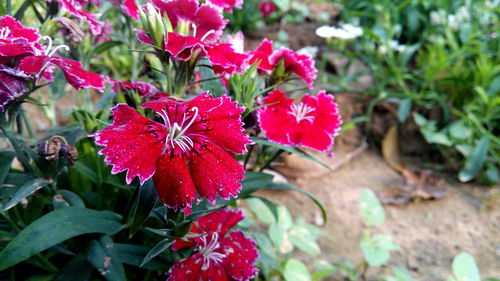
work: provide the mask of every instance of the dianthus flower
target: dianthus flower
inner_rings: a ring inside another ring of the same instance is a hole
[[[91,34],[97,36],[102,36],[104,32],[104,27],[105,23],[98,20],[98,16],[97,15],[84,10],[82,7],[90,3],[91,4],[96,5],[100,4],[100,1],[85,1],[63,0],[57,0],[61,7],[80,20],[81,22],[85,22],[89,24]]]
[[[242,131],[241,113],[245,110],[226,96],[214,98],[205,93],[189,101],[181,101],[171,98],[164,98],[145,103],[140,107],[154,109],[164,123],[147,119],[125,104],[120,104],[112,108],[113,124],[94,134],[96,143],[105,147],[99,153],[106,156],[105,162],[113,166],[112,173],[118,173],[127,170],[126,181],[130,184],[134,177],[138,176],[141,184],[152,177],[157,189],[159,197],[167,206],[176,209],[184,209],[190,206],[197,195],[214,203],[217,195],[228,200],[230,196],[236,197],[240,189],[244,173],[242,166],[235,158],[235,154],[240,154],[246,151],[246,144],[252,143]]]
[[[210,4],[220,8],[227,12],[232,12],[233,8],[236,8],[241,9],[243,4],[243,0],[209,0],[206,2],[210,3]]]
[[[260,3],[259,8],[260,12],[264,18],[272,14],[276,9],[276,7],[272,1],[264,1]]]
[[[283,47],[277,50],[273,50],[273,42],[265,38],[258,47],[253,51],[249,52],[248,64],[250,65],[256,62],[259,62],[257,68],[267,73],[269,73],[277,67],[282,60],[284,64],[285,72],[295,74],[303,80],[311,90],[313,87],[313,83],[316,78],[317,70],[314,65],[314,61],[311,56],[295,52],[290,49]]]
[[[285,96],[284,93],[278,90],[273,90],[264,100],[264,104],[269,104],[258,111],[258,117],[261,129],[269,140],[283,145],[302,146],[321,151],[329,151],[333,144],[333,137],[338,133],[341,123],[341,118],[338,112],[337,104],[333,102],[333,96],[325,94],[325,91],[320,91],[317,97],[306,95],[304,96],[300,103],[294,103],[294,100]]]
[[[83,70],[80,62],[75,61],[55,56],[53,55],[61,48],[69,48],[63,45],[52,48],[52,40],[46,36],[41,36],[37,30],[24,27],[21,23],[9,16],[0,17],[0,77],[2,77],[2,84],[0,87],[0,110],[3,110],[3,106],[10,100],[20,97],[27,89],[26,85],[20,85],[24,82],[31,80],[37,81],[41,77],[45,78],[49,83],[52,79],[52,73],[54,66],[59,67],[64,72],[67,82],[77,89],[91,87],[102,91],[104,87],[104,78],[100,75]],[[43,39],[48,41],[47,47],[38,42]]]
[[[224,19],[220,11],[208,5],[199,5],[198,0],[172,0],[168,1],[160,0],[154,0],[150,1],[164,14],[167,15],[174,29],[180,26],[186,28],[191,32],[193,36],[201,40],[215,41],[219,40],[228,21]]]
[[[189,239],[186,241],[178,239],[174,242],[173,249],[176,250],[187,248],[191,248],[195,250],[190,256],[174,264],[169,270],[167,281],[185,281],[192,280],[201,281],[238,280],[243,281],[251,279],[256,275],[258,271],[255,267],[255,263],[258,257],[258,252],[254,241],[246,237],[242,231],[228,231],[245,217],[240,210],[231,210],[223,209],[199,218],[192,228],[191,232],[202,234],[206,232],[206,235]]]

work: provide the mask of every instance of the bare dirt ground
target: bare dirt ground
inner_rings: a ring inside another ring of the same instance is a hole
[[[490,187],[459,183],[454,180],[453,175],[440,174],[447,182],[446,196],[439,200],[419,201],[397,206],[385,205],[387,219],[383,224],[373,229],[373,233],[390,234],[402,249],[392,253],[389,264],[407,268],[416,280],[428,281],[443,280],[451,276],[451,265],[453,257],[461,252],[468,252],[476,258],[482,277],[500,277],[500,208],[499,199],[500,186]],[[354,129],[340,136],[337,141],[334,157],[330,158],[322,155],[315,155],[335,170],[331,172],[315,163],[295,156],[287,156],[284,160],[284,167],[274,167],[288,178],[289,182],[314,194],[324,205],[328,214],[328,220],[324,228],[325,236],[320,241],[322,254],[319,258],[332,263],[340,263],[347,259],[357,265],[364,260],[358,244],[365,228],[356,204],[361,191],[366,187],[378,193],[388,187],[403,184],[403,177],[389,166],[376,148],[360,149],[361,142],[359,133]],[[274,202],[286,205],[295,216],[304,216],[308,221],[317,223],[321,217],[319,209],[306,197],[293,191],[265,191],[265,196]],[[368,272],[369,279],[382,276],[390,272],[384,268],[370,268]],[[339,95],[338,100],[345,116],[349,116],[349,106],[342,106],[343,97]],[[302,256],[312,264],[319,257]],[[324,280],[344,280],[338,275]]]

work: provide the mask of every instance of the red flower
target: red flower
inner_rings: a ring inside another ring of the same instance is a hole
[[[140,115],[130,107],[124,104],[119,104],[112,110],[113,124],[94,134],[96,143],[105,147],[99,153],[106,156],[105,162],[112,165],[114,174],[127,170],[126,180],[128,184],[138,175],[141,184],[152,177],[161,200],[170,207],[176,209],[183,209],[190,206],[197,193],[202,197],[214,202],[217,196],[227,199],[231,196],[237,197],[245,171],[233,155],[246,151],[245,145],[252,142],[242,131],[241,113],[245,110],[225,96],[214,98],[205,93],[189,101],[180,101],[169,98],[165,98],[145,103],[140,107],[153,109],[163,119],[163,123],[155,122]]]
[[[314,60],[308,55],[300,54],[291,50],[283,47],[276,51],[269,57],[269,61],[271,65],[277,66],[280,61],[283,60],[285,67],[285,71],[294,73],[298,76],[304,80],[310,89],[313,89],[313,83],[316,78],[317,69],[314,66]]]
[[[200,218],[196,221],[198,226],[194,225],[191,231],[195,233],[207,233],[206,235],[190,239],[187,242],[179,239],[175,241],[173,248],[176,250],[188,247],[194,249],[193,255],[174,264],[169,270],[167,281],[206,280],[248,280],[254,277],[258,271],[255,267],[255,263],[258,257],[258,253],[255,242],[247,237],[240,231],[228,231],[244,218],[241,210],[231,210],[223,209]]]
[[[99,36],[103,36],[103,31],[104,23],[99,21],[97,15],[84,10],[82,7],[87,1],[76,2],[72,0],[57,0],[60,4],[63,7],[71,14],[78,18],[80,21],[88,23],[92,35]]]
[[[287,48],[281,48],[277,50],[273,50],[273,42],[265,38],[258,47],[253,51],[249,52],[249,57],[248,64],[251,65],[258,61],[259,62],[258,69],[269,73],[277,67],[279,63],[283,60],[286,73],[294,73],[306,83],[310,89],[313,89],[313,83],[316,78],[317,69],[314,66],[314,61],[310,56],[297,53]]]
[[[263,17],[266,17],[273,13],[276,9],[276,7],[273,2],[269,1],[264,1],[260,3],[259,8],[260,11]]]
[[[8,16],[0,17],[0,56],[7,57],[12,57],[27,54],[35,54],[35,53],[43,50],[43,47],[37,42],[42,38],[37,30],[24,27],[22,24],[12,17],[7,15]],[[4,61],[0,59],[0,63],[6,64],[8,59]]]
[[[139,8],[135,1],[136,0],[122,0],[120,5],[125,13],[127,15],[131,17],[135,20],[137,21],[140,19],[139,12]]]
[[[105,79],[101,75],[83,70],[80,62],[72,60],[54,56],[40,55],[42,56],[29,56],[22,59],[19,66],[20,70],[29,75],[34,74],[36,78],[43,74],[42,73],[45,69],[51,65],[54,65],[58,67],[63,71],[68,83],[76,89],[87,88],[93,88],[103,92]]]
[[[260,126],[269,140],[284,145],[298,145],[314,149],[320,151],[326,151],[330,150],[333,143],[333,137],[338,133],[341,123],[341,118],[338,112],[337,104],[333,102],[333,96],[325,94],[325,91],[320,91],[317,97],[305,95],[300,103],[294,103],[294,100],[286,97],[283,92],[274,89],[264,100],[264,104],[270,104],[259,110],[258,115]]]
[[[219,40],[223,32],[223,30],[228,21],[223,19],[222,14],[216,9],[207,5],[203,5],[199,6],[198,1],[194,0],[173,0],[169,1],[159,0],[152,0],[151,2],[163,13],[167,15],[174,29],[183,24],[188,26],[195,37],[202,40],[215,41]]]
[[[251,65],[255,63],[257,61],[259,61],[258,69],[268,72],[271,72],[274,68],[274,66],[270,64],[269,59],[273,52],[273,42],[265,38],[257,48],[253,51],[249,52],[250,57],[247,64]]]
[[[248,55],[235,52],[231,44],[225,43],[215,44],[205,43],[195,37],[189,36],[185,36],[175,33],[168,33],[168,41],[166,44],[166,51],[176,58],[183,60],[189,60],[194,53],[198,50],[202,56],[207,56],[208,60],[212,63],[214,72],[217,74],[231,74],[235,72],[241,72],[247,59]]]
[[[10,101],[19,97],[28,90],[25,83],[30,77],[25,74],[21,71],[16,70],[5,67],[0,64],[0,111],[4,111],[4,105]]]
[[[122,81],[112,80],[112,88],[114,92],[137,92],[140,96],[151,99],[155,99],[168,96],[168,94],[164,92],[159,91],[156,87],[151,84],[144,82],[126,82]]]
[[[208,0],[208,3],[223,9],[223,10],[228,12],[232,12],[232,9],[235,8],[241,9],[243,4],[243,0]]]

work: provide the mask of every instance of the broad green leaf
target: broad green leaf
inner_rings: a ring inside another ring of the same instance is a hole
[[[392,241],[392,237],[385,235],[376,235],[372,237],[366,232],[359,244],[362,251],[364,255],[366,262],[371,266],[380,266],[386,263],[389,259],[390,255],[390,251],[399,249],[399,246]]]
[[[96,172],[88,167],[88,166],[81,161],[77,161],[75,164],[74,169],[80,174],[84,177],[93,182],[93,183],[97,183],[98,179],[98,176]]]
[[[99,240],[95,240],[91,241],[87,255],[87,259],[107,281],[117,281],[126,280],[125,276],[125,272],[120,260],[114,252],[114,244],[111,238],[107,236],[102,236]]]
[[[267,189],[274,190],[293,190],[301,193],[305,195],[310,199],[319,207],[322,214],[323,220],[325,224],[327,220],[327,215],[326,211],[324,207],[321,203],[315,196],[308,192],[300,188],[290,184],[286,183],[271,183],[267,188]]]
[[[3,184],[6,178],[12,164],[12,162],[16,155],[16,153],[12,151],[4,151],[0,152],[0,185]]]
[[[252,233],[252,234],[256,241],[260,250],[261,251],[269,256],[275,260],[276,258],[276,254],[274,250],[274,248],[270,239],[265,234],[256,232],[254,233]]]
[[[90,278],[94,269],[92,265],[88,263],[87,258],[83,255],[79,255],[72,259],[65,267],[63,267],[59,274],[54,280],[57,281],[85,281],[90,280]]]
[[[67,207],[58,209],[43,216],[22,230],[0,253],[0,271],[21,262],[42,251],[73,237],[89,233],[101,233],[111,235],[116,233],[121,230],[122,226],[119,222],[121,220],[121,216],[115,213],[107,211],[98,211],[76,207]]]
[[[127,244],[122,244],[114,243],[114,251],[116,255],[120,260],[123,263],[134,266],[140,267],[142,261],[149,251],[147,247],[137,245]],[[144,265],[143,268],[150,270],[157,271],[168,271],[168,266],[157,261],[153,260]]]
[[[140,264],[140,267],[142,267],[149,262],[154,258],[172,246],[173,242],[172,238],[168,238],[161,241],[150,250],[144,258]]]
[[[59,190],[58,193],[61,194],[62,198],[71,206],[85,208],[85,204],[83,200],[75,193],[71,191],[67,190]]]
[[[392,272],[394,275],[396,280],[399,281],[414,281],[413,277],[412,277],[408,271],[402,268],[395,266],[392,267]]]
[[[313,273],[311,277],[313,281],[320,280],[321,280],[325,277],[335,272],[337,269],[336,267],[326,261],[322,260],[317,260],[319,261],[314,262],[313,267],[314,265],[315,270],[318,270],[314,273]]]
[[[245,174],[245,178],[242,182],[242,188],[239,194],[238,193],[238,198],[245,198],[257,191],[266,187],[272,182],[273,177],[274,176],[269,174],[261,172],[246,172]]]
[[[4,212],[5,211],[13,207],[23,200],[23,199],[27,197],[38,190],[46,186],[52,182],[50,181],[45,179],[37,178],[25,183],[24,185],[20,187],[4,208]]]
[[[459,175],[459,180],[462,182],[467,182],[475,178],[477,174],[483,166],[487,156],[488,152],[489,145],[490,139],[489,141],[489,136],[484,136],[475,142],[475,146],[470,155],[467,159],[464,167],[460,170]]]
[[[254,214],[256,215],[259,220],[267,224],[270,224],[276,222],[276,217],[270,207],[266,204],[262,198],[249,198],[245,200]]]
[[[290,229],[289,234],[289,239],[292,244],[296,246],[300,249],[309,254],[314,255],[320,255],[320,250],[319,246],[315,240],[315,236],[311,233],[310,233],[308,229],[304,227],[299,225],[295,225]]]
[[[280,224],[282,228],[288,231],[291,227],[292,227],[293,223],[292,217],[285,205],[281,205],[277,207],[278,213],[278,224]]]
[[[312,156],[301,151],[296,148],[279,144],[269,141],[267,139],[259,137],[251,137],[251,140],[255,142],[256,144],[260,144],[269,146],[281,149],[287,152],[293,153],[298,155],[299,156],[308,160],[310,160],[317,163],[330,170],[332,169],[326,164],[317,159]]]
[[[136,201],[133,205],[130,216],[129,221],[131,223],[130,232],[130,236],[134,235],[146,221],[155,205],[158,199],[156,188],[151,178],[139,187],[138,196],[136,197]]]
[[[306,265],[300,261],[292,258],[287,261],[283,270],[283,275],[286,281],[311,281],[311,277],[308,269]]]
[[[293,245],[290,243],[288,235],[285,229],[283,229],[281,225],[280,225],[275,222],[274,222],[272,223],[271,223],[268,230],[268,234],[275,247],[279,252],[283,254],[291,252],[293,249]]]
[[[411,111],[412,107],[412,100],[411,98],[407,98],[407,99],[402,100],[400,104],[399,103],[398,114],[398,118],[400,122],[404,122],[408,117]]]
[[[478,268],[473,256],[464,252],[459,254],[455,257],[453,261],[452,266],[453,273],[457,281],[480,281],[480,276]]]
[[[361,193],[360,197],[358,201],[358,207],[361,214],[367,226],[372,227],[380,224],[385,221],[385,213],[383,208],[376,195],[372,191],[368,189],[364,189]]]

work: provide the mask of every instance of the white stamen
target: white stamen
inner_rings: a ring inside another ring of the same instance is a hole
[[[184,152],[188,152],[192,147],[193,149],[194,143],[189,136],[184,135],[185,133],[197,119],[199,111],[197,107],[194,107],[190,110],[194,111],[194,113],[186,126],[185,123],[187,120],[187,115],[185,112],[182,120],[179,126],[179,123],[175,122],[172,124],[165,109],[158,113],[162,118],[164,120],[165,124],[169,131],[166,140],[164,151],[165,151],[169,148],[172,149],[176,146],[180,148]]]
[[[54,55],[59,49],[64,49],[67,51],[71,50],[70,49],[67,45],[61,44],[63,45],[59,45],[52,49],[53,45],[53,41],[52,41],[51,37],[47,36],[42,36],[41,39],[43,40],[47,40],[48,42],[44,53],[45,55],[50,57]],[[40,53],[37,53],[37,55],[40,55]]]
[[[295,104],[295,103],[291,105],[291,110],[286,113],[290,114],[296,118],[296,122],[298,123],[303,120],[306,120],[311,122],[314,120],[314,116],[307,116],[307,115],[315,110],[315,109],[303,103]]]
[[[197,31],[197,27],[194,23],[190,26],[192,26],[193,32],[193,37],[196,37]]]
[[[44,53],[48,54],[52,47],[53,42],[52,41],[51,37],[47,36],[42,36],[41,39],[43,40],[47,40],[48,42],[48,44],[46,48],[46,52]]]
[[[48,54],[49,57],[53,56],[59,49],[66,49],[64,50],[68,51],[71,49],[66,45],[61,45],[57,46],[51,51]]]
[[[220,246],[220,245],[217,232],[213,232],[212,236],[210,241],[207,241],[207,236],[204,236],[200,238],[202,244],[200,247],[199,251],[203,256],[204,257],[203,264],[201,268],[202,270],[206,270],[210,267],[210,263],[212,262],[214,263],[218,263],[222,261],[226,256],[226,255],[221,253],[215,252]]]
[[[203,35],[203,37],[199,40],[203,41],[210,35],[213,33],[215,33],[215,30],[211,30],[209,31]]]
[[[1,29],[0,27],[0,39],[6,39],[9,35],[11,31],[10,28],[6,27],[2,27]]]

